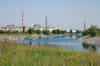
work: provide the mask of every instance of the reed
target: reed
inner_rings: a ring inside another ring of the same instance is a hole
[[[66,51],[62,48],[58,48],[46,46],[35,46],[23,45],[17,44],[13,42],[6,43],[2,42],[0,42],[0,66],[98,66],[100,65],[99,61],[100,61],[99,57],[100,59],[100,54],[95,52],[80,52],[70,51]]]

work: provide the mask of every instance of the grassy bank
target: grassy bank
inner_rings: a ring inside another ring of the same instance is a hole
[[[99,61],[100,61],[99,57],[100,59],[100,54],[95,52],[79,52],[69,51],[65,51],[61,48],[56,48],[45,46],[37,46],[21,45],[15,44],[11,42],[8,43],[0,42],[0,66],[98,66],[100,65]]]

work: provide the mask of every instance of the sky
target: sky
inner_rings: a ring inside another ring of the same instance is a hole
[[[94,25],[100,26],[100,0],[0,0],[0,25],[13,24],[17,25],[21,25],[21,15],[23,11],[24,13],[24,24],[30,26],[28,25],[39,24],[44,25],[45,20],[45,16],[49,17],[48,18],[48,25],[53,26],[54,26],[67,29],[83,29],[83,24],[86,23],[88,27],[89,26],[93,24]]]

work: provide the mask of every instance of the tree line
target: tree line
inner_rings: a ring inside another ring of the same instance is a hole
[[[32,34],[43,34],[47,35],[52,34],[65,34],[67,32],[65,30],[55,29],[51,31],[49,30],[38,30],[40,29],[35,30],[34,28],[29,28],[26,32],[25,28],[22,28],[22,31],[18,32],[20,31],[13,31],[9,30],[5,31],[6,30],[0,30],[0,32],[1,34],[6,33],[8,34],[13,33],[14,34],[15,32],[15,34],[19,33]]]
[[[92,25],[91,27],[87,29],[82,32],[83,36],[88,35],[92,37],[99,36],[100,36],[100,28],[96,27],[98,26]]]
[[[35,30],[31,28],[27,31],[29,34],[43,34],[47,35],[52,34],[65,34],[67,32],[65,30],[55,29],[51,31],[47,30]]]

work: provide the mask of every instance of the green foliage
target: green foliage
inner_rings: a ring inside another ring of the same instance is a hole
[[[41,34],[43,32],[40,30],[34,30],[33,32],[37,34]]]
[[[71,35],[73,32],[71,28],[69,32],[70,32]]]
[[[49,35],[50,33],[50,31],[48,30],[44,30],[41,32],[45,35]]]
[[[30,34],[32,34],[32,30],[33,32],[32,28],[29,28],[27,32]]]
[[[98,29],[96,26],[91,26],[91,27],[83,32],[83,35],[90,35],[91,37],[95,37],[97,33]]]
[[[96,32],[97,28],[95,26],[91,26],[88,30],[88,31],[91,37],[92,35],[92,37],[96,36]]]
[[[72,29],[70,29],[69,34],[70,38],[71,37],[73,36],[73,32]]]
[[[100,53],[92,52],[80,52],[68,51],[64,51],[64,49],[62,48],[54,48],[46,46],[34,46],[24,45],[20,45],[12,43],[7,43],[9,44],[4,43],[0,43],[0,66],[99,66],[100,64]]]
[[[0,33],[4,33],[4,31],[2,30],[0,30]]]
[[[65,34],[66,32],[67,31],[56,29],[51,32],[54,34]]]
[[[59,33],[63,34],[68,33],[64,30],[60,30],[62,31]]]
[[[76,29],[76,34],[78,34],[82,32],[78,30],[77,31]]]
[[[58,29],[54,30],[51,32],[54,34],[60,34],[60,30]]]
[[[22,28],[22,32],[25,32],[26,27],[24,25]]]

